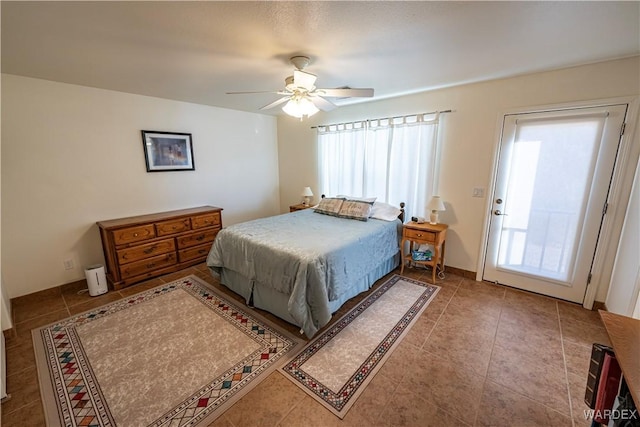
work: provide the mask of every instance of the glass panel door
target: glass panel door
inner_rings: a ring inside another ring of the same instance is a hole
[[[602,217],[602,209],[606,200],[619,140],[619,132],[627,106],[603,107],[506,116],[503,132],[484,274],[484,279],[578,302],[583,300]]]

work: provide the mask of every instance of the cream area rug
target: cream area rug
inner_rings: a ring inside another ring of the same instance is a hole
[[[394,275],[344,316],[314,339],[295,357],[280,369],[284,375],[340,418],[344,417],[359,395],[406,333],[441,288],[401,276]]]
[[[33,331],[34,346],[46,420],[49,426],[206,426],[273,370],[285,363],[291,351],[302,345],[298,340],[257,315],[235,305],[219,295],[194,275],[176,281]]]

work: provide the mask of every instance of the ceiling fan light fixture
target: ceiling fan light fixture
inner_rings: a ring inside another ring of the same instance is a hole
[[[302,97],[298,98],[293,98],[288,101],[282,108],[283,111],[290,116],[302,119],[304,116],[309,117],[317,113],[320,110],[306,97]]]

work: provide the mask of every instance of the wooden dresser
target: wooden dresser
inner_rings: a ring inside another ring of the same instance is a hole
[[[100,230],[107,271],[107,279],[109,286],[116,290],[147,279],[179,270],[204,261],[217,234],[222,227],[221,208],[210,206],[193,208],[96,222]]]

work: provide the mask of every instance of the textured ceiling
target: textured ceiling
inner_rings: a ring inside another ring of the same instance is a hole
[[[311,55],[312,63],[306,70],[318,75],[317,86],[325,88],[350,87],[374,87],[377,99],[453,85],[581,64],[640,54],[640,2],[225,2],[37,2],[1,1],[2,72],[88,86],[254,112],[277,98],[276,94],[226,95],[227,91],[280,90],[293,69],[287,59],[294,54]],[[358,100],[341,100],[343,104]]]

